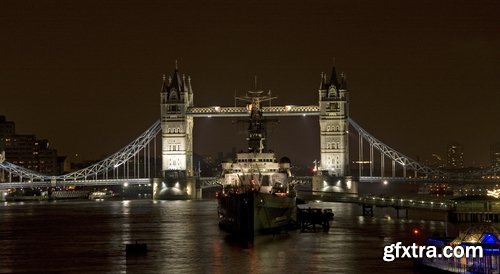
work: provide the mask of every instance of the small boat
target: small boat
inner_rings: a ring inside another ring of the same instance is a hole
[[[112,198],[117,197],[117,194],[111,191],[103,192],[105,191],[94,191],[89,194],[88,199],[93,200],[97,200],[108,199]]]
[[[288,228],[296,223],[296,193],[290,181],[290,160],[286,157],[282,157],[278,162],[274,153],[266,149],[266,134],[265,125],[266,121],[262,116],[260,103],[271,98],[266,96],[262,96],[262,92],[250,92],[243,99],[251,103],[247,107],[250,113],[247,141],[248,141],[248,151],[237,153],[235,161],[222,163],[222,191],[217,193],[218,207],[218,216],[220,228],[236,236],[251,239],[256,235],[270,233],[276,233]]]

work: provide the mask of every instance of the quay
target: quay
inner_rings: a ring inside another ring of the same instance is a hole
[[[401,216],[400,211],[405,213],[405,218],[408,218],[408,209],[417,209],[434,211],[449,212],[451,215],[455,210],[456,202],[448,198],[440,197],[397,196],[389,196],[383,195],[379,196],[371,195],[360,195],[352,193],[331,192],[315,191],[305,191],[303,190],[298,192],[298,198],[305,201],[312,201],[333,202],[357,204],[361,207],[363,216],[368,216],[373,217],[375,207],[384,208],[391,207],[395,209],[397,218]]]
[[[305,191],[301,190],[298,194],[299,199],[306,201],[312,201],[333,202],[358,204],[361,208],[362,215],[373,217],[375,207],[382,208],[392,207],[396,212],[396,218],[403,217],[399,212],[405,212],[404,218],[408,218],[408,210],[414,209],[443,212],[448,213],[448,221],[455,223],[500,223],[500,200],[487,196],[438,197],[420,196],[390,196],[382,195],[378,196],[372,195],[361,195],[349,193],[328,192],[316,191]]]

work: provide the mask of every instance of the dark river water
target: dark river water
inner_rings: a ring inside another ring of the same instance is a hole
[[[416,273],[411,260],[396,260],[390,263],[383,261],[383,246],[400,241],[412,241],[410,230],[418,226],[424,233],[443,232],[446,226],[444,221],[430,221],[395,219],[393,209],[376,209],[376,217],[360,217],[361,210],[358,205],[331,203],[317,203],[312,206],[334,209],[335,218],[329,233],[293,231],[286,235],[258,237],[252,245],[246,246],[234,241],[217,227],[216,200],[176,201],[133,200],[129,201],[65,201],[22,203],[0,203],[0,273],[18,272],[63,273],[275,273]],[[136,241],[148,244],[148,254],[139,256],[125,256],[125,244]]]

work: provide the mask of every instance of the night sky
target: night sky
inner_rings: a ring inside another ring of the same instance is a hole
[[[33,134],[46,139],[63,155],[79,154],[81,160],[96,159],[109,155],[133,140],[160,117],[159,95],[163,74],[172,74],[177,59],[181,73],[191,74],[195,106],[231,106],[235,92],[241,94],[252,88],[254,76],[258,75],[258,86],[278,96],[275,104],[317,105],[320,72],[330,72],[334,57],[337,70],[346,72],[351,98],[351,117],[377,138],[412,158],[430,159],[433,152],[443,155],[449,143],[458,142],[464,145],[466,165],[486,165],[489,161],[489,146],[500,139],[500,1],[421,0],[417,1],[283,1],[130,1],[91,1],[3,0],[0,4],[0,113],[15,122],[18,134]],[[270,146],[282,156],[286,155],[297,163],[310,163],[319,157],[318,117],[285,118],[271,129]],[[206,154],[244,148],[244,137],[230,119],[197,119],[195,123],[195,153]]]

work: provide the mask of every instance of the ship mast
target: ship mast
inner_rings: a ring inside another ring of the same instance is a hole
[[[249,103],[246,108],[250,111],[250,117],[247,122],[249,123],[247,140],[248,142],[248,151],[255,153],[262,153],[266,146],[266,125],[267,119],[263,118],[261,106],[261,102],[270,101],[276,98],[268,95],[264,95],[262,91],[248,91],[246,95],[242,97],[237,97],[235,98]]]

